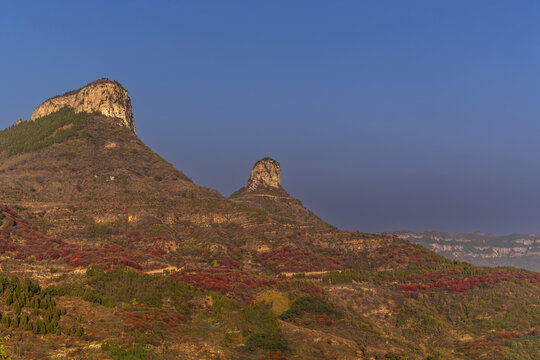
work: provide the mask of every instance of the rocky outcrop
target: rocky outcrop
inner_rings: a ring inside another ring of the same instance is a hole
[[[315,215],[310,211],[304,207],[301,201],[293,197],[281,186],[280,171],[280,164],[271,158],[265,157],[255,163],[251,171],[248,181],[247,186],[243,187],[232,194],[229,198],[233,201],[247,205],[252,209],[257,209],[261,210],[258,214],[265,214],[277,221],[281,223],[294,222],[303,226],[310,225],[326,225]]]
[[[31,119],[32,121],[57,111],[64,107],[68,107],[72,109],[77,113],[82,112],[86,112],[90,113],[97,112],[107,117],[119,119],[118,124],[126,127],[130,129],[135,133],[134,118],[132,111],[131,99],[129,98],[127,90],[124,89],[122,85],[117,82],[106,79],[100,79],[85,86],[77,90],[71,91],[59,96],[54,97],[46,101],[37,107],[33,113]]]
[[[280,181],[280,164],[276,161],[268,157],[265,157],[257,162],[252,169],[251,173],[249,177],[247,187],[247,191],[254,191],[266,189],[277,189],[281,188]]]

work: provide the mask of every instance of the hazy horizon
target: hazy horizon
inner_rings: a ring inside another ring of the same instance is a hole
[[[0,39],[3,45],[0,64],[4,70],[0,93],[3,103],[0,125],[4,129],[20,118],[29,119],[34,108],[46,99],[105,76],[124,84],[132,99],[138,136],[151,148],[200,185],[216,189],[226,196],[245,184],[254,162],[267,155],[280,162],[284,188],[327,222],[344,229],[367,232],[436,230],[452,234],[478,231],[499,235],[515,233],[540,233],[540,181],[539,102],[540,49],[536,44],[540,31],[538,2],[466,1],[435,3],[430,1],[305,2],[182,4],[164,2],[150,6],[140,2],[109,2],[75,3],[65,1],[59,10],[45,3],[4,5],[0,15]]]

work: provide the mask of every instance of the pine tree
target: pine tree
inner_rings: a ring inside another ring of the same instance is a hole
[[[11,305],[13,302],[13,296],[12,292],[8,290],[6,297],[6,305]]]
[[[33,329],[35,334],[46,334],[46,328],[44,323],[41,319],[37,319],[35,323],[34,324]]]
[[[21,327],[24,329],[26,329],[26,325],[28,324],[29,320],[29,318],[27,314],[23,314],[21,320]]]
[[[46,322],[45,325],[47,333],[51,333],[55,332],[54,329],[54,325],[52,323],[48,322]]]

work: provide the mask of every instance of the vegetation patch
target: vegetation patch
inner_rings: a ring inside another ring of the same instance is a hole
[[[342,269],[343,266],[339,260],[315,255],[308,251],[296,248],[286,247],[278,249],[254,254],[257,261],[261,263],[266,267],[270,268],[274,273],[289,272],[312,272],[317,271]]]
[[[56,143],[60,143],[77,134],[78,130],[85,126],[88,118],[92,114],[84,113],[75,113],[72,109],[65,107],[58,111],[33,121],[26,121],[10,127],[0,132],[0,149],[6,150],[11,154],[23,153],[35,151]]]
[[[215,268],[187,268],[179,272],[172,273],[169,277],[191,285],[201,290],[217,292],[223,294],[237,290],[248,289],[256,289],[276,283],[276,279],[268,279],[255,274],[251,274],[247,272],[222,265]]]
[[[300,318],[304,313],[325,314],[334,312],[333,307],[320,299],[315,297],[301,297],[293,302],[290,308],[280,316],[280,319],[285,320],[293,318]]]
[[[245,345],[245,349],[248,351],[256,351],[257,349],[270,350],[285,350],[288,348],[286,343],[282,336],[279,326],[273,313],[267,304],[257,304],[254,306],[250,306],[243,310],[242,314],[243,324],[243,331],[247,338]]]
[[[355,270],[357,269],[345,269],[341,271],[332,271],[324,275],[322,279],[323,283],[339,284],[346,283],[367,281],[372,277],[370,272]]]
[[[53,333],[59,335],[64,331],[68,335],[82,335],[84,331],[81,326],[79,331],[72,332],[68,329],[61,329],[59,322],[61,317],[66,314],[66,309],[60,309],[56,307],[56,303],[52,297],[52,292],[49,288],[44,290],[37,284],[27,279],[21,284],[20,280],[16,277],[10,279],[6,277],[0,277],[0,291],[5,297],[5,304],[13,307],[13,316],[6,314],[0,314],[0,320],[1,324],[8,328],[19,328],[23,330],[32,331],[36,334],[43,334]]]
[[[289,307],[290,302],[287,296],[283,293],[279,291],[275,290],[265,290],[256,296],[256,301],[266,303],[270,305],[271,309],[275,315],[280,315],[284,313]]]
[[[101,345],[101,349],[109,354],[113,359],[118,360],[149,360],[157,358],[157,354],[143,346],[139,346],[128,348],[122,347],[115,343],[111,341],[107,341]]]

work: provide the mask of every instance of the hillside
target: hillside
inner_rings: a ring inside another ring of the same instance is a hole
[[[78,111],[70,97],[88,90],[83,88],[52,99],[67,106],[26,122],[21,122],[0,132],[0,324],[1,336],[11,335],[4,343],[14,359],[458,359],[536,359],[540,353],[539,273],[513,268],[482,268],[446,258],[396,236],[342,231],[322,221],[289,194],[281,184],[279,163],[267,157],[256,163],[246,185],[228,199],[215,191],[199,186],[140,141],[134,131],[119,118],[110,117],[99,106],[103,99],[90,97],[83,103],[94,112]],[[124,98],[110,104],[124,114],[131,102]],[[119,83],[100,80],[99,85],[115,88]]]
[[[540,235],[536,234],[513,234],[502,236],[498,236],[479,232],[471,233],[463,233],[453,236],[443,233],[434,231],[428,232],[397,231],[391,233],[409,241],[413,243],[419,244],[446,257],[472,263],[481,266],[512,266],[536,271],[540,271]]]

